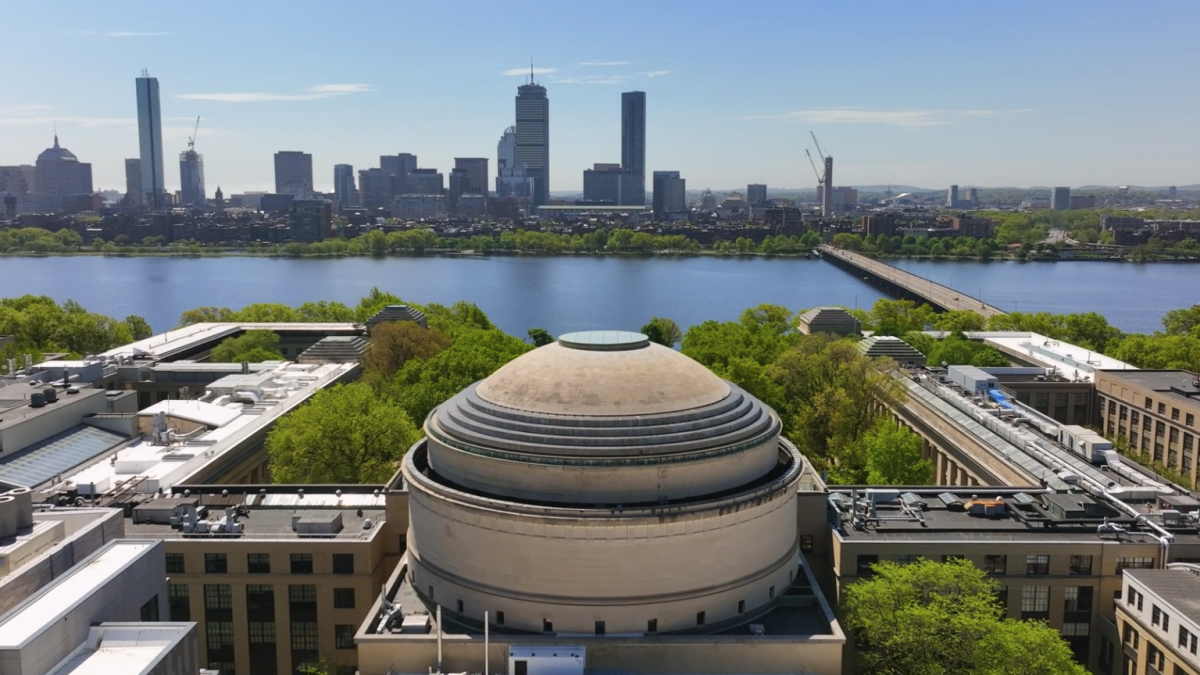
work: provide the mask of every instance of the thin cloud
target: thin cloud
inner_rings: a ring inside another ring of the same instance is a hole
[[[647,77],[652,78],[658,77],[670,74],[672,72],[668,70],[656,70],[643,73],[643,75]]]
[[[598,67],[621,66],[630,64],[630,61],[587,61],[579,63],[581,66]]]
[[[48,113],[53,110],[53,106],[41,104],[25,104],[0,109],[0,126],[32,126],[47,125],[57,123],[69,125],[73,124],[86,127],[131,126],[136,123],[136,118],[117,118],[64,115],[52,115]]]
[[[172,32],[141,32],[119,31],[106,33],[105,36],[111,38],[127,38],[142,37],[165,36],[172,35]]]
[[[971,110],[963,111],[941,110],[871,110],[860,108],[817,108],[790,112],[781,115],[751,116],[745,119],[766,119],[802,121],[813,124],[870,124],[906,127],[922,127],[951,125],[968,118],[994,117],[1028,113],[1033,109],[997,110]]]
[[[233,103],[251,103],[281,101],[309,101],[329,98],[351,94],[369,92],[374,89],[369,85],[363,84],[330,84],[310,87],[298,94],[285,94],[261,92],[237,93],[208,93],[176,95],[176,98],[191,100],[202,100]]]
[[[609,85],[620,84],[630,79],[629,75],[610,75],[608,76],[598,76],[568,77],[553,80],[554,84],[578,84]]]
[[[553,68],[512,68],[501,71],[502,76],[522,76],[530,74],[539,75],[551,74],[557,72],[557,69]]]

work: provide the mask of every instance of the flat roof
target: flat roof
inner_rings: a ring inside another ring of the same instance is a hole
[[[1057,368],[1064,377],[1080,376],[1090,376],[1097,370],[1136,370],[1136,367],[1124,362],[1067,342],[1032,332],[1004,332],[983,331],[965,333],[970,339],[979,340],[994,347],[1034,362],[1047,368]]]
[[[263,396],[256,404],[248,405],[233,401],[229,396],[217,396],[202,409],[209,412],[213,406],[231,411],[233,416],[220,413],[229,420],[215,428],[195,436],[173,441],[170,445],[156,445],[150,438],[142,438],[128,444],[117,451],[116,462],[95,462],[68,476],[64,476],[64,480],[75,485],[95,485],[98,489],[106,485],[111,487],[124,480],[142,477],[136,488],[137,492],[152,493],[161,488],[167,491],[173,484],[189,482],[189,478],[210,464],[221,461],[223,456],[307,400],[317,391],[337,382],[360,367],[355,363],[311,364],[286,363],[277,367],[269,381],[262,388]],[[174,410],[174,405],[192,403],[185,401],[171,401],[168,408]]]
[[[106,397],[107,390],[80,387],[77,394],[68,394],[62,387],[53,387],[47,384],[32,386],[20,384],[0,389],[0,430],[23,423],[40,416],[56,412],[64,407],[69,407],[87,398]],[[29,406],[29,395],[42,392],[49,388],[56,389],[57,401],[37,408]]]
[[[1193,622],[1200,623],[1200,576],[1188,569],[1126,569],[1124,573],[1154,594],[1162,601]]]
[[[1200,392],[1195,384],[1196,375],[1185,370],[1152,370],[1116,371],[1104,370],[1107,376],[1124,380],[1132,384],[1150,389],[1165,396],[1168,400],[1175,400],[1182,403],[1200,406]]]
[[[4,483],[32,488],[51,480],[57,475],[104,454],[109,450],[128,441],[124,435],[81,424],[22,449],[0,459],[0,483]]]
[[[0,619],[0,649],[21,647],[30,639],[41,633],[48,625],[71,611],[127,566],[155,546],[155,542],[143,542],[116,540],[87,560],[72,568],[63,576]]]
[[[98,356],[109,358],[142,355],[155,359],[160,359],[205,342],[216,340],[247,330],[268,330],[278,332],[352,332],[360,330],[359,325],[352,323],[280,323],[258,322],[230,322],[226,323],[199,323],[163,333],[104,352]]]
[[[174,647],[194,629],[195,624],[188,622],[150,622],[144,623],[104,623],[90,629],[88,643],[47,675],[111,675],[115,673],[130,675],[146,673],[171,652]],[[90,646],[93,637],[97,639],[94,647]]]
[[[160,401],[140,411],[138,415],[143,417],[152,416],[160,412],[165,414],[169,417],[177,417],[214,427],[220,427],[233,421],[242,414],[239,410],[202,401],[191,399],[177,400]]]
[[[382,504],[384,497],[378,496],[378,506],[374,508],[364,508],[360,505],[363,500],[353,499],[340,506],[321,505],[255,506],[263,501],[258,499],[256,495],[246,495],[249,515],[238,520],[244,529],[239,538],[284,539],[370,539],[379,529],[385,518],[386,512]],[[334,536],[310,535],[302,537],[293,531],[291,525],[293,516],[330,516],[341,514],[343,528]],[[186,535],[166,524],[135,523],[130,519],[125,520],[126,537],[155,539],[182,538]],[[208,504],[208,517],[220,517],[223,513],[222,505]],[[372,495],[344,495],[348,497],[372,497]],[[191,540],[205,535],[187,535]],[[371,527],[363,527],[369,519]],[[151,505],[155,504],[155,500],[145,503]],[[362,516],[357,514],[362,508]]]

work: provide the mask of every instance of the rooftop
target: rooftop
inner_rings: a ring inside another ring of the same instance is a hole
[[[1137,370],[1134,366],[1094,351],[1036,333],[1007,331],[981,331],[964,333],[969,339],[981,341],[1007,354],[1049,369],[1057,369],[1061,375],[1074,379],[1091,377],[1096,370]],[[933,333],[942,336],[946,333]]]
[[[94,593],[115,575],[153,548],[154,543],[118,540],[86,561],[75,566],[63,576],[27,600],[0,619],[0,649],[21,647],[26,642],[43,631],[45,627],[61,618]]]
[[[1123,572],[1132,581],[1136,581],[1148,591],[1157,595],[1160,600],[1193,622],[1200,623],[1200,576],[1192,569],[1169,568],[1167,569],[1130,569]]]
[[[105,623],[90,628],[87,641],[77,652],[53,670],[49,675],[111,675],[116,672],[125,675],[138,675],[154,672],[153,667],[170,655],[173,648],[194,629],[194,624],[187,622],[155,622],[151,623]]]
[[[1197,386],[1197,375],[1184,370],[1153,370],[1111,371],[1105,370],[1106,376],[1122,379],[1134,385],[1144,387],[1164,395],[1166,399],[1193,405],[1200,405],[1200,386]]]
[[[56,413],[64,407],[71,406],[88,399],[105,399],[108,392],[102,389],[80,388],[78,393],[70,394],[60,387],[51,387],[47,385],[39,386],[21,386],[0,388],[0,432],[6,428],[27,422],[37,417]],[[38,407],[31,407],[29,397],[33,393],[40,393],[49,388],[55,388],[58,401]]]
[[[0,485],[10,485],[33,488],[51,480],[56,476],[106,453],[111,449],[125,442],[127,438],[119,434],[81,424],[8,455],[0,459]]]
[[[332,516],[341,515],[341,527],[339,531],[305,538],[339,539],[371,539],[379,530],[385,519],[385,496],[369,494],[306,494],[302,497],[294,494],[196,495],[200,505],[206,507],[208,520],[219,519],[226,507],[246,506],[236,521],[243,527],[240,539],[298,539],[303,538],[293,528],[293,518],[298,517],[313,520],[329,521]],[[125,522],[126,537],[134,539],[194,538],[208,536],[203,534],[185,534],[167,523],[157,522],[136,522],[138,515],[136,511],[163,502],[165,508],[169,509],[181,500],[178,495],[146,501],[135,510],[135,517]]]
[[[124,357],[144,357],[156,360],[164,359],[208,343],[217,341],[250,330],[267,330],[275,332],[296,333],[358,334],[361,329],[354,323],[300,323],[230,322],[226,323],[198,323],[167,332],[104,352],[99,356],[109,359],[118,359]]]
[[[64,488],[77,490],[82,494],[102,494],[124,482],[128,482],[136,493],[152,493],[189,480],[209,466],[220,462],[223,455],[244,445],[280,417],[301,404],[317,391],[352,375],[360,367],[356,364],[300,364],[284,363],[270,373],[266,385],[256,389],[254,396],[246,397],[236,391],[218,394],[208,393],[205,401],[165,401],[156,405],[174,416],[177,411],[200,418],[208,429],[182,434],[169,430],[165,438],[142,437],[119,449],[111,461],[100,461],[64,477]]]

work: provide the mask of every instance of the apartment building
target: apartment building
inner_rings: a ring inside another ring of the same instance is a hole
[[[1196,598],[1200,596],[1200,565],[1182,564],[1159,570],[1132,570],[1124,576],[1121,599],[1117,604],[1116,619],[1121,641],[1121,651],[1110,650],[1102,655],[1101,666],[1104,673],[1126,675],[1194,675],[1200,672],[1200,657],[1197,652],[1200,635],[1200,608],[1196,604]]]
[[[1124,439],[1129,447],[1189,478],[1194,486],[1197,476],[1196,447],[1200,429],[1200,381],[1195,373],[1176,370],[1099,370],[1095,380],[1101,429],[1105,436],[1113,440]]]

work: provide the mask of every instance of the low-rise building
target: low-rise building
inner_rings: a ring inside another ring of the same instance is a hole
[[[1100,428],[1106,437],[1121,443],[1189,478],[1194,486],[1197,476],[1197,439],[1200,435],[1200,376],[1186,371],[1172,370],[1101,370],[1096,373],[1096,389]]]
[[[1197,642],[1200,638],[1200,606],[1196,603],[1200,595],[1200,567],[1193,564],[1175,564],[1166,569],[1130,570],[1124,575],[1116,609],[1116,627],[1121,638],[1119,651],[1108,644],[1101,656],[1100,668],[1106,673],[1172,675],[1190,675],[1200,672],[1200,659]]]

